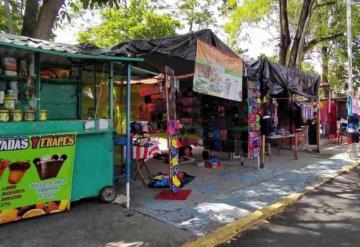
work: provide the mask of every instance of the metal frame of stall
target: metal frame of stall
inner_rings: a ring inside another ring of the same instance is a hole
[[[97,62],[101,61],[105,62],[109,62],[109,89],[110,95],[112,95],[114,84],[114,64],[119,63],[125,64],[125,72],[127,84],[126,87],[126,126],[126,180],[127,202],[127,207],[130,206],[131,151],[130,125],[131,81],[132,62],[144,61],[140,58],[122,57],[103,55],[91,54],[81,50],[73,52],[70,45],[68,46],[61,44],[56,45],[56,43],[34,39],[26,37],[4,34],[0,34],[0,47],[24,51],[34,55],[35,78],[31,78],[35,81],[35,95],[36,99],[35,108],[35,122],[8,123],[4,123],[0,131],[0,136],[8,135],[12,131],[16,134],[23,134],[26,130],[31,131],[27,134],[48,134],[54,132],[76,131],[78,135],[87,135],[93,134],[97,136],[103,131],[95,130],[90,131],[81,129],[85,121],[78,117],[73,121],[61,121],[56,120],[43,122],[39,121],[39,115],[41,100],[41,85],[42,79],[40,74],[41,70],[41,54],[64,57],[71,59],[79,59]],[[98,196],[93,193],[82,194],[82,192],[76,192],[76,172],[77,166],[83,165],[82,170],[87,164],[81,164],[89,160],[83,160],[80,163],[78,159],[79,151],[77,146],[75,155],[73,179],[71,201],[75,201],[84,198]],[[111,151],[113,157],[113,135],[114,131],[112,124],[109,129],[104,133],[109,140],[107,144]],[[114,106],[113,97],[109,97],[109,116],[110,124],[113,123],[113,110]],[[0,76],[4,80],[23,80],[26,78],[21,78],[17,76]],[[111,166],[112,173],[111,184],[107,184],[112,186],[114,181],[113,166],[113,162],[108,162]],[[82,103],[80,97],[77,107],[79,108]],[[86,178],[91,179],[97,178],[88,177],[92,175],[88,173]],[[44,128],[42,133],[40,130]],[[33,133],[34,129],[37,132]]]

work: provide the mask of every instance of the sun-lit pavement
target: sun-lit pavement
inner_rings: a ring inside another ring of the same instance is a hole
[[[184,187],[188,189],[192,189],[192,193],[186,201],[173,201],[153,200],[159,190],[144,187],[141,183],[133,186],[133,205],[136,210],[151,217],[189,231],[196,236],[203,236],[222,226],[246,215],[254,211],[265,207],[292,193],[303,191],[305,187],[311,185],[328,176],[334,175],[339,170],[353,163],[347,159],[346,146],[329,145],[323,148],[320,154],[315,153],[301,152],[298,160],[294,160],[289,150],[282,150],[280,155],[273,155],[271,162],[267,162],[265,169],[257,169],[256,160],[245,160],[245,166],[240,166],[240,162],[225,163],[224,167],[216,169],[208,169],[186,164],[182,165],[181,169],[194,176],[194,180]],[[167,172],[167,165],[153,163],[151,167],[153,171],[160,171]]]
[[[287,209],[284,213],[259,226],[255,227],[233,241],[221,247],[233,247],[237,246],[246,247],[266,247],[274,246],[278,247],[285,246],[300,247],[304,246],[309,247],[323,247],[360,246],[360,169],[358,168],[349,174],[343,175],[326,184],[304,198],[296,204]]]

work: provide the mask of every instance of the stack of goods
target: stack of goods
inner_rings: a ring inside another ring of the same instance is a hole
[[[248,95],[248,128],[249,133],[248,148],[248,154],[250,158],[255,158],[259,156],[261,139],[260,126],[260,117],[258,114],[260,107],[261,102],[260,97],[261,96],[260,89],[260,81],[247,81]]]
[[[164,129],[165,115],[166,111],[165,100],[163,94],[161,93],[159,85],[155,85],[153,86],[147,86],[139,88],[138,92],[140,96],[144,99],[144,103],[139,105],[138,113],[136,119],[142,121],[150,121],[153,128],[158,129]]]
[[[181,88],[177,95],[177,114],[181,123],[182,123],[182,127],[180,133],[181,142],[184,147],[192,145],[196,146],[201,145],[202,142],[199,133],[200,126],[199,122],[200,110],[200,101],[198,96],[193,92],[191,88]]]
[[[66,79],[70,78],[70,70],[66,69],[56,68],[54,69],[42,70],[40,74],[41,78],[44,79]]]
[[[27,104],[20,99],[19,94],[18,82],[13,79],[16,79],[18,75],[25,76],[27,75],[26,66],[26,61],[24,60],[19,61],[20,67],[18,68],[16,59],[12,57],[6,57],[2,59],[2,66],[4,77],[7,83],[0,83],[0,122],[6,122],[10,121],[14,122],[18,122],[23,120],[28,121],[35,121],[35,115],[34,106],[28,97],[25,99],[29,100]],[[46,110],[41,110],[39,114],[39,120],[47,120],[47,114]]]
[[[205,95],[201,95],[202,104],[201,105],[202,135],[204,142],[204,146],[206,149],[218,152],[235,153],[240,153],[244,148],[244,143],[246,143],[247,136],[246,111],[246,105],[242,102],[232,101],[220,98],[213,97]]]
[[[4,75],[11,76],[17,76],[17,63],[15,58],[11,57],[6,57],[2,59],[2,64]],[[5,96],[9,99],[11,98],[12,100],[17,101],[18,99],[18,86],[17,81],[9,81],[8,83],[7,96]]]

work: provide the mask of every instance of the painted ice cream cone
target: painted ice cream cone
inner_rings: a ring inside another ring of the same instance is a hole
[[[54,155],[51,157],[46,157],[38,158],[34,159],[33,163],[34,163],[37,169],[37,171],[41,180],[49,179],[52,178],[57,177],[58,174],[63,164],[67,158],[67,156],[65,155]]]
[[[18,184],[22,179],[27,170],[29,169],[30,165],[28,162],[15,162],[11,164],[10,164],[9,168],[10,170],[9,174],[8,181],[10,184]]]

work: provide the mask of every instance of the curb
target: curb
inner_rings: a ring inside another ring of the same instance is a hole
[[[306,186],[302,192],[297,193],[293,193],[274,203],[264,208],[257,210],[242,217],[228,224],[227,224],[204,236],[188,242],[184,243],[181,247],[204,247],[215,246],[221,244],[230,240],[236,236],[244,232],[254,226],[260,223],[264,220],[273,216],[283,211],[288,206],[297,202],[305,195],[337,177],[340,175],[351,172],[354,169],[360,166],[360,163],[353,163],[339,170],[334,174],[325,177],[321,181],[309,186]]]

